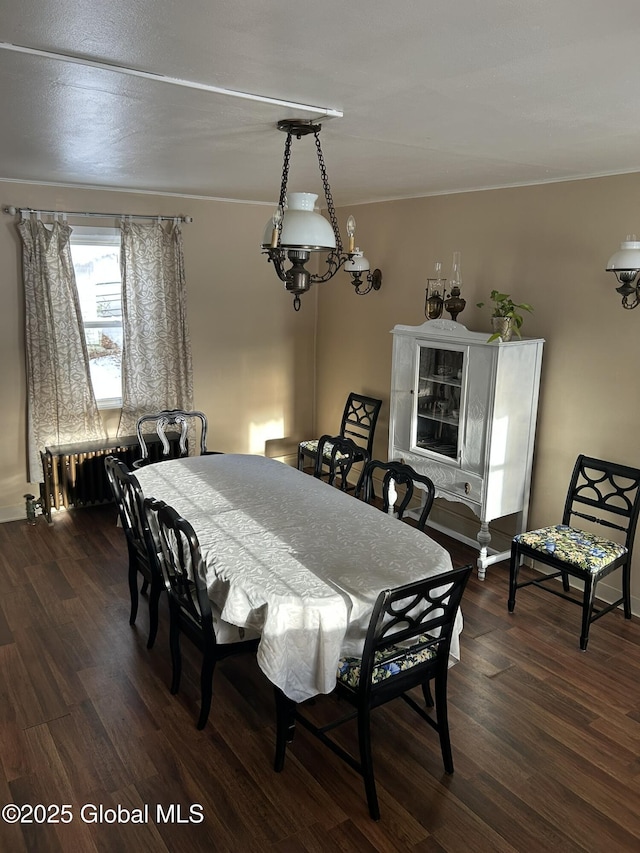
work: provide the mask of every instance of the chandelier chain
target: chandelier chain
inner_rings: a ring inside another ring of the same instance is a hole
[[[319,132],[315,132],[314,134],[322,182],[329,215],[336,241],[336,249],[338,254],[342,254],[343,249],[333,201],[322,150],[319,136]]]
[[[288,178],[290,163],[292,138],[290,133],[288,133],[285,142],[283,166],[281,185],[280,191],[279,204],[280,211],[284,215],[286,204]],[[283,219],[282,216],[278,226],[278,230],[281,231]]]

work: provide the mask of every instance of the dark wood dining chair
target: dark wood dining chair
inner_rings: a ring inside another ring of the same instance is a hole
[[[533,585],[582,607],[581,650],[587,650],[591,623],[622,604],[625,618],[631,619],[631,602],[630,579],[633,544],[640,507],[640,469],[579,454],[574,467],[566,498],[561,524],[542,528],[520,534],[513,539],[511,551],[508,611],[514,612],[517,589]],[[621,568],[621,596],[609,605],[597,607],[594,603],[598,581]],[[518,581],[521,561],[524,557],[552,568],[552,572],[524,581]],[[585,529],[584,522],[618,532],[620,541],[615,541]],[[582,595],[570,594],[569,576],[577,579],[583,583]],[[555,581],[559,576],[562,581],[562,589]]]
[[[356,444],[352,439],[341,436],[335,436],[323,435],[318,441],[318,450],[314,462],[314,477],[325,480],[331,485],[340,488],[343,492],[353,488],[357,491],[357,486],[351,486],[348,480],[349,475],[354,464],[358,462],[368,462],[368,452]]]
[[[143,502],[159,565],[168,594],[170,618],[170,646],[172,665],[171,694],[177,694],[180,685],[182,669],[180,637],[184,633],[203,654],[200,677],[201,704],[196,728],[203,729],[206,724],[211,707],[213,678],[216,662],[238,652],[255,652],[259,639],[256,633],[224,623],[214,613],[208,593],[205,568],[197,535],[190,523],[179,515],[174,508],[161,501],[150,498]],[[217,633],[224,634],[224,641],[219,641]]]
[[[137,617],[138,605],[138,573],[143,577],[141,592],[144,596],[148,590],[149,614],[149,632],[147,648],[153,648],[158,628],[159,598],[164,585],[151,551],[153,546],[143,505],[144,497],[138,481],[123,462],[113,455],[105,457],[105,467],[108,481],[117,507],[122,528],[126,537],[129,559],[128,578],[131,604],[129,624],[134,625]]]
[[[445,771],[450,774],[454,771],[448,722],[447,685],[450,646],[456,616],[464,590],[472,569],[471,565],[382,592],[378,595],[369,624],[361,657],[343,657],[338,664],[336,694],[354,707],[355,711],[319,727],[277,688],[275,689],[277,718],[275,771],[283,770],[287,743],[293,740],[295,721],[299,722],[363,777],[370,816],[376,821],[380,816],[371,749],[370,718],[372,710],[396,698],[401,698],[438,733]],[[358,759],[335,741],[327,732],[357,717],[359,753]],[[435,718],[426,712],[407,691],[421,686],[426,706],[433,706],[428,686],[430,678],[435,680]]]
[[[418,502],[418,491],[420,494],[416,527],[424,532],[435,495],[435,487],[432,480],[427,475],[419,474],[410,466],[398,461],[383,462],[378,460],[371,460],[364,467],[358,487],[357,496],[369,503],[382,503],[382,510],[387,514],[390,510],[399,519],[403,519],[408,509],[415,507]],[[380,481],[379,491],[376,493],[376,480]]]
[[[352,392],[348,396],[343,412],[338,435],[343,438],[350,438],[361,450],[366,451],[358,461],[363,461],[371,458],[376,427],[382,401],[376,398]],[[319,439],[301,441],[298,448],[298,469],[303,470],[306,458],[315,465],[318,448]]]
[[[412,511],[411,519],[419,509],[415,527],[425,533],[426,524],[435,499],[435,487],[432,480],[426,475],[420,474],[411,467],[399,461],[384,462],[377,460],[371,460],[364,467],[356,492],[356,496],[369,503],[377,505],[381,503],[383,512],[388,514],[390,510],[397,519],[403,519],[408,510]],[[428,704],[432,703],[429,691],[429,686],[426,682],[424,686],[425,696]],[[421,493],[419,504],[414,510],[413,508],[417,501],[416,490]],[[379,494],[376,490],[376,480],[381,478]]]
[[[149,449],[144,435],[150,425],[162,443],[162,455],[166,458],[184,457],[189,454],[188,442],[190,435],[195,437],[201,455],[209,455],[206,444],[207,440],[208,424],[206,416],[203,412],[195,410],[191,411],[172,409],[143,415],[138,420],[136,426],[136,432],[140,448],[140,458],[134,464],[135,469],[149,464],[150,460]]]

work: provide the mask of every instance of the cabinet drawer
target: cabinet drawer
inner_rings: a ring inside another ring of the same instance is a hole
[[[400,455],[403,461],[419,472],[427,475],[434,483],[437,492],[442,493],[443,498],[450,494],[452,500],[461,500],[480,504],[482,500],[483,488],[483,478],[477,474],[466,472],[455,466],[439,462],[414,453],[403,451]]]
[[[481,503],[482,499],[482,488],[483,484],[481,479],[473,475],[468,475],[458,471],[456,480],[451,481],[447,481],[440,484],[433,478],[437,491],[446,492],[450,493],[453,497],[475,502]]]
[[[482,478],[464,471],[449,468],[443,471],[444,466],[436,465],[430,471],[431,465],[426,471],[427,475],[432,479],[436,488],[436,493],[441,492],[443,497],[447,497],[447,493],[451,495],[453,499],[459,499],[480,504],[482,502],[483,484]]]

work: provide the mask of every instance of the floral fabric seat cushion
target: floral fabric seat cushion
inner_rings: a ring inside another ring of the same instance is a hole
[[[372,684],[378,683],[418,664],[435,657],[437,651],[432,647],[419,648],[422,643],[433,639],[427,635],[422,635],[412,646],[406,647],[398,645],[392,646],[385,650],[376,652],[374,658],[374,665],[372,673]],[[356,689],[359,683],[362,660],[360,657],[344,657],[339,660],[338,666],[337,679],[352,689]],[[398,656],[389,661],[389,657],[394,655]]]
[[[314,454],[317,453],[318,439],[302,441],[300,444],[300,448]],[[325,442],[324,449],[324,458],[330,459],[333,447],[332,442]],[[348,458],[345,453],[338,452],[336,455],[336,459]]]
[[[555,525],[516,535],[515,540],[528,547],[556,558],[590,573],[596,573],[613,561],[627,552],[626,547],[615,542],[584,531],[564,525]]]

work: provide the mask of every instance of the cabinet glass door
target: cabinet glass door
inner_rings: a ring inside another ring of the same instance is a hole
[[[415,449],[427,451],[453,459],[459,458],[461,412],[463,405],[462,392],[465,363],[465,351],[440,348],[418,344],[417,386],[414,392],[416,408],[414,419],[415,428],[414,441]]]

